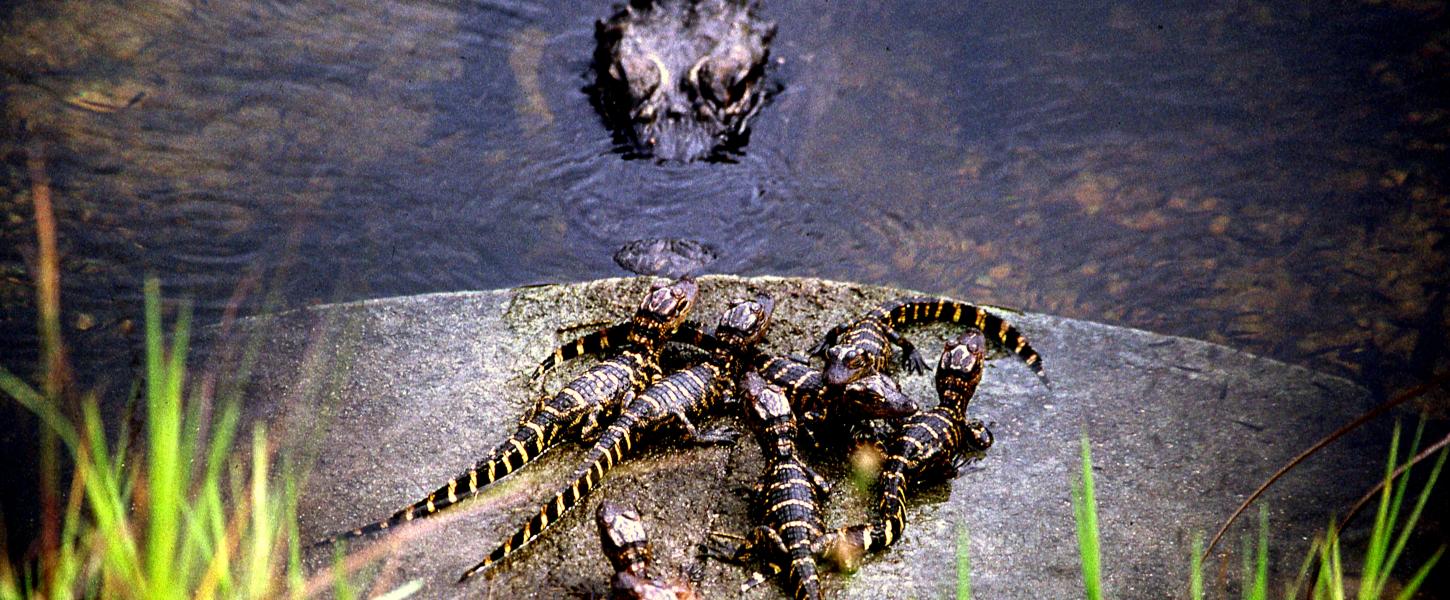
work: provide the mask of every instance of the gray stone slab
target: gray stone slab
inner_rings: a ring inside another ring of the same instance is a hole
[[[1021,363],[1003,355],[990,363],[972,410],[995,425],[996,445],[977,469],[952,482],[915,491],[904,540],[851,577],[826,575],[828,598],[949,597],[955,593],[956,532],[967,531],[974,593],[981,598],[1068,598],[1082,595],[1069,489],[1080,470],[1080,438],[1092,438],[1107,590],[1114,597],[1166,597],[1181,593],[1186,577],[1192,535],[1209,533],[1264,477],[1305,446],[1369,407],[1369,394],[1347,381],[1204,342],[1044,315],[1008,314],[1040,350],[1055,387],[1048,393]],[[648,284],[640,278],[470,293],[440,294],[317,307],[243,321],[238,330],[260,343],[247,401],[310,469],[301,489],[301,533],[308,540],[384,517],[466,468],[507,436],[519,415],[541,393],[527,386],[526,374],[556,342],[627,316]],[[581,453],[573,446],[553,452],[456,511],[353,546],[356,555],[376,558],[357,578],[376,592],[419,578],[427,584],[419,597],[575,597],[606,592],[609,573],[592,524],[593,507],[604,496],[637,506],[650,526],[659,560],[667,568],[688,564],[708,529],[743,530],[747,527],[745,489],[760,473],[759,454],[748,436],[734,447],[682,448],[664,445],[617,469],[592,500],[488,577],[456,585],[457,576],[488,553],[561,485]],[[1372,483],[1383,467],[1383,429],[1355,435],[1306,464],[1267,495],[1279,570],[1292,572],[1314,532]],[[703,277],[697,319],[712,323],[729,299],[764,290],[779,300],[770,348],[799,353],[824,329],[879,302],[911,292],[818,279]],[[829,502],[831,526],[863,520],[871,498],[843,480]],[[733,597],[745,570],[711,561],[702,588],[704,598]],[[950,327],[928,326],[907,330],[933,364]],[[929,404],[935,401],[928,376],[901,376],[905,389]],[[332,562],[329,551],[308,553],[308,567],[324,571]],[[1209,564],[1209,574],[1238,571],[1237,555]],[[749,597],[780,597],[780,585],[759,586]],[[551,391],[580,365],[549,377]],[[830,477],[843,478],[840,464],[825,464]]]

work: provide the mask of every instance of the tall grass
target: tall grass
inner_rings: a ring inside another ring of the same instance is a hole
[[[0,367],[0,390],[38,417],[42,428],[59,438],[73,466],[70,489],[59,524],[59,541],[53,553],[20,568],[0,560],[0,600],[31,598],[245,598],[302,597],[304,581],[296,516],[297,492],[286,461],[276,465],[264,426],[258,425],[239,444],[240,414],[235,398],[212,405],[206,397],[186,397],[186,365],[190,327],[189,309],[183,305],[168,338],[162,322],[159,284],[153,279],[145,283],[145,434],[138,449],[126,446],[133,437],[123,422],[114,446],[108,440],[95,397],[83,399],[78,420],[64,413],[56,394],[41,392]],[[389,594],[396,599],[418,588],[412,584]]]
[[[1311,571],[1314,585],[1307,590],[1309,598],[1341,600],[1352,596],[1358,600],[1384,598],[1391,581],[1391,574],[1417,524],[1445,462],[1450,448],[1440,450],[1423,486],[1402,522],[1409,483],[1409,465],[1397,463],[1401,429],[1396,425],[1387,462],[1385,481],[1362,561],[1356,588],[1346,577],[1343,550],[1336,525],[1331,521],[1324,534],[1314,541],[1303,562],[1296,580],[1283,588],[1282,598],[1302,598]],[[1080,482],[1074,482],[1072,500],[1077,528],[1085,598],[1102,598],[1099,542],[1089,443],[1085,437],[1082,443],[1082,473]],[[1245,540],[1243,573],[1241,579],[1242,596],[1249,600],[1265,600],[1270,597],[1268,536],[1269,530],[1268,510],[1261,506],[1257,541],[1253,549]],[[1413,597],[1445,551],[1443,545],[1413,571],[1393,598],[1407,600]],[[1194,536],[1187,595],[1194,600],[1203,599],[1202,536]],[[1411,444],[1410,456],[1418,446],[1423,423]],[[1404,474],[1396,479],[1393,475],[1401,468]]]

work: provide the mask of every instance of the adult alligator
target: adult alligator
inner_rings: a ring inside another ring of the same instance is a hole
[[[763,104],[765,71],[775,24],[759,17],[757,0],[632,0],[597,25],[595,102],[608,123],[615,129],[617,138],[636,156],[652,156],[659,160],[686,162],[703,159],[720,159],[746,145],[749,122]]]

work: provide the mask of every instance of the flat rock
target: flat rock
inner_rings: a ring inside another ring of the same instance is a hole
[[[956,594],[957,536],[966,535],[973,591],[982,598],[1068,598],[1082,595],[1070,490],[1080,473],[1081,438],[1091,438],[1107,592],[1114,597],[1168,597],[1185,589],[1192,536],[1209,534],[1255,486],[1298,451],[1370,407],[1369,393],[1341,379],[1203,342],[1052,316],[999,311],[1029,335],[1054,383],[1050,392],[1019,361],[998,352],[971,407],[976,415],[992,423],[997,443],[976,469],[949,483],[913,490],[904,540],[851,576],[825,575],[828,598],[947,597]],[[543,393],[526,375],[557,343],[627,317],[649,283],[644,277],[493,291],[439,294],[322,306],[242,321],[236,332],[259,343],[247,393],[250,413],[266,420],[300,464],[309,466],[299,504],[302,538],[312,540],[387,516],[464,470],[510,434],[520,414]],[[418,597],[576,597],[605,594],[610,571],[599,549],[591,514],[600,497],[636,506],[649,526],[660,565],[667,571],[688,566],[709,529],[744,532],[749,525],[745,490],[760,473],[759,451],[747,435],[737,445],[703,448],[662,443],[613,471],[590,502],[490,574],[459,585],[455,580],[526,520],[574,468],[582,450],[572,445],[556,450],[453,511],[352,545],[350,554],[367,563],[352,580],[375,594],[419,578],[426,585]],[[1292,574],[1315,531],[1372,484],[1381,472],[1387,437],[1382,429],[1352,435],[1288,476],[1267,495],[1277,570]],[[703,277],[696,319],[711,324],[728,301],[760,290],[777,297],[776,321],[767,346],[776,352],[801,354],[823,330],[884,300],[917,292],[812,279]],[[844,460],[817,461],[836,485],[828,506],[830,526],[862,521],[872,499],[847,479]],[[703,598],[733,597],[747,570],[710,560],[704,568]],[[906,330],[932,364],[952,327],[934,324]],[[927,375],[901,375],[902,387],[929,406],[936,399]],[[545,378],[545,388],[555,390],[589,362],[582,360]],[[308,567],[324,573],[333,562],[331,551],[317,550],[306,554]],[[1236,554],[1208,564],[1209,574],[1239,570]],[[1255,518],[1229,536],[1227,548],[1236,550]],[[749,597],[781,597],[782,586],[769,583]]]

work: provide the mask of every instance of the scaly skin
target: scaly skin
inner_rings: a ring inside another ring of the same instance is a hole
[[[596,521],[603,550],[614,569],[615,573],[611,581],[611,600],[694,600],[697,596],[687,582],[676,579],[660,579],[651,575],[653,551],[642,520],[637,512],[606,500],[601,502],[596,514]]]
[[[926,364],[913,344],[896,330],[904,326],[929,322],[966,323],[984,332],[989,338],[997,340],[1027,364],[1045,385],[1049,385],[1040,356],[1031,346],[1024,335],[1009,323],[977,306],[943,298],[916,297],[899,299],[880,306],[854,321],[831,328],[811,352],[824,355],[826,365],[823,371],[826,387],[837,388],[871,374],[885,371],[893,357],[892,344],[902,347],[902,361],[906,367],[917,373],[925,370]]]
[[[792,410],[798,416],[799,426],[812,440],[817,440],[825,433],[833,429],[844,429],[863,420],[903,417],[917,412],[917,403],[900,391],[899,384],[889,376],[879,373],[866,376],[845,385],[839,393],[833,394],[826,388],[821,372],[793,359],[759,354],[754,361],[758,373],[767,381],[781,388],[789,399]]]
[[[517,470],[566,438],[582,438],[598,427],[599,417],[617,413],[635,394],[656,382],[661,377],[660,354],[666,340],[685,320],[694,304],[698,289],[694,281],[683,278],[670,285],[654,285],[629,323],[628,334],[620,352],[572,381],[551,398],[541,401],[524,416],[515,432],[488,455],[467,471],[455,477],[424,498],[396,512],[388,518],[318,542],[322,544],[355,538],[387,529],[416,518],[429,516],[464,499],[477,495],[483,488]]]
[[[985,338],[980,330],[971,327],[960,338],[948,342],[937,368],[936,383],[940,401],[938,406],[919,412],[903,421],[895,437],[885,445],[886,457],[880,475],[880,492],[875,517],[869,524],[841,528],[827,536],[823,557],[844,572],[856,571],[864,555],[881,551],[899,540],[905,526],[905,503],[910,482],[958,475],[970,456],[984,451],[992,445],[991,432],[978,420],[967,418],[966,409],[980,381],[985,353]]]
[[[732,442],[735,436],[714,432],[699,433],[691,421],[710,413],[727,395],[741,368],[740,358],[762,339],[770,321],[773,303],[766,295],[753,300],[736,302],[724,313],[708,346],[712,349],[711,359],[704,363],[670,375],[635,397],[609,426],[587,454],[570,485],[561,489],[526,523],[486,558],[466,572],[460,580],[466,579],[488,568],[537,539],[550,526],[588,497],[611,469],[631,455],[638,444],[652,440],[668,425],[677,424],[685,429],[687,441],[709,443]]]
[[[796,600],[819,600],[820,592],[815,557],[824,528],[819,503],[829,487],[823,479],[802,461],[795,447],[796,425],[788,400],[780,387],[765,382],[756,372],[749,372],[744,382],[747,419],[764,452],[768,465],[757,491],[757,501],[761,509],[761,523],[747,537],[711,532],[714,538],[741,540],[739,544],[727,551],[716,552],[716,556],[738,562],[760,557],[772,573],[787,572]],[[741,587],[742,593],[764,580],[765,576],[755,572]]]

